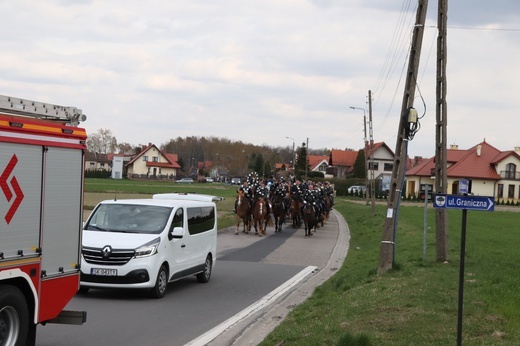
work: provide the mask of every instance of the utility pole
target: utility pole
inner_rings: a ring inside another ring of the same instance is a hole
[[[438,28],[437,51],[437,73],[436,96],[436,140],[435,163],[435,189],[436,193],[447,194],[447,174],[446,170],[447,164],[447,109],[446,94],[447,90],[446,83],[446,74],[447,44],[446,40],[447,32],[447,4],[448,0],[438,0]],[[449,257],[448,246],[447,210],[444,208],[435,208],[436,230],[436,260],[442,262],[447,261]]]
[[[369,137],[370,135],[369,141],[370,159],[369,164],[370,170],[370,180],[369,178],[370,185],[371,207],[372,216],[375,216],[375,188],[374,165],[374,145],[372,119],[372,105],[371,90],[369,90],[368,93],[369,117]]]
[[[307,177],[308,171],[307,173],[308,167],[308,161],[309,149],[308,144],[309,146],[309,140],[307,136],[306,143],[306,150],[305,167],[305,176],[307,181],[308,179],[308,175]]]
[[[365,185],[366,205],[370,204],[369,203],[369,169],[370,165],[369,160],[369,143],[367,137],[367,121],[365,108],[350,106],[351,110],[352,109],[362,110],[364,115],[363,115],[364,137],[364,148],[365,170]]]
[[[419,0],[416,18],[416,23],[414,27],[411,46],[404,93],[400,117],[391,182],[386,215],[383,228],[383,235],[381,245],[378,273],[384,273],[393,267],[395,252],[395,238],[397,227],[397,216],[406,166],[407,152],[407,147],[409,139],[409,131],[415,116],[415,124],[417,121],[417,113],[413,108],[413,104],[416,86],[416,78],[419,65],[428,1],[426,0]]]
[[[369,146],[367,136],[367,121],[365,111],[363,108],[364,115],[363,119],[364,127],[364,148],[365,168],[366,172],[365,173],[365,187],[366,205],[370,204],[369,203],[369,170],[370,166],[369,157]]]

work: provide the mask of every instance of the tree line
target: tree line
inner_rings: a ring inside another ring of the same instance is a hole
[[[291,166],[295,166],[295,170],[300,171],[301,173],[310,171],[308,155],[330,155],[330,150],[325,148],[317,149],[309,149],[304,142],[294,148],[294,154],[292,146],[280,146],[274,147],[266,144],[256,145],[219,137],[206,137],[188,136],[171,139],[164,143],[154,143],[160,150],[178,155],[178,162],[184,173],[196,168],[198,162],[211,162],[212,166],[225,167],[232,175],[241,175],[254,170],[260,175],[265,175],[274,170],[277,162]],[[100,129],[87,138],[87,150],[92,153],[103,154],[110,153],[132,155],[137,154],[147,147],[150,143],[134,145],[124,142],[119,143],[116,138],[109,129]],[[296,163],[292,162],[296,156]]]

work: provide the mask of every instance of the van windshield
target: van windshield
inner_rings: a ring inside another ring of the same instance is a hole
[[[86,230],[91,230],[111,232],[136,233],[145,233],[158,234],[162,232],[166,226],[170,215],[173,208],[169,207],[123,204],[100,204],[84,228]]]

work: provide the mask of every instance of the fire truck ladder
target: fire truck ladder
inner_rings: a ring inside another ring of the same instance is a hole
[[[72,126],[76,126],[81,122],[86,120],[86,115],[82,114],[81,110],[74,107],[68,107],[21,99],[8,96],[0,95],[0,112],[1,112],[35,118],[57,121]]]

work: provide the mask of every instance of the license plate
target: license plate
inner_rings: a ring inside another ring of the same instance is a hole
[[[108,276],[116,276],[117,274],[117,270],[115,269],[109,269],[95,268],[91,268],[91,275]]]

